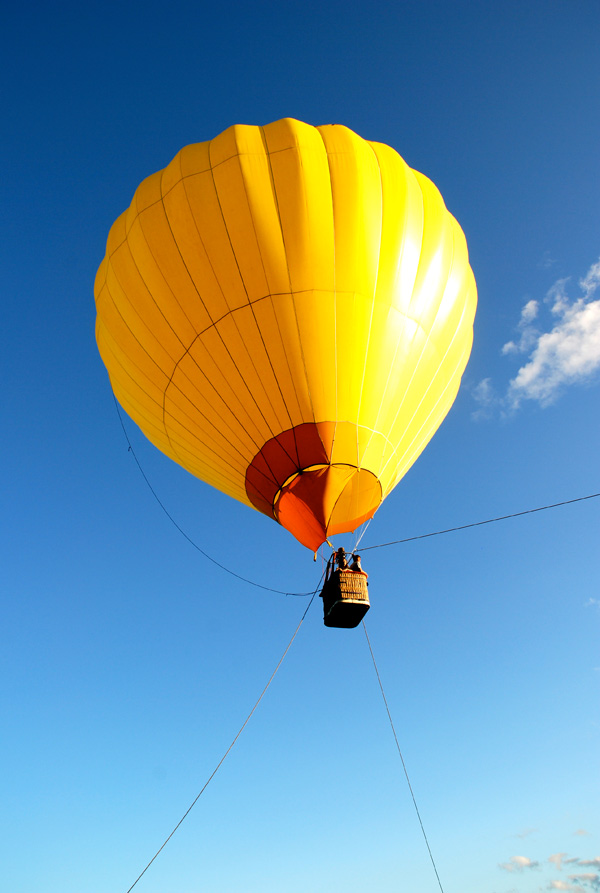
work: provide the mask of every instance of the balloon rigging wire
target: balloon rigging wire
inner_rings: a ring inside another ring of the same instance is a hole
[[[370,546],[366,546],[361,549],[362,552],[394,545],[401,544],[418,540],[484,525],[550,509],[600,497],[600,492],[568,500],[510,514],[437,531]]]
[[[312,596],[293,634],[270,677],[257,700],[236,735],[201,789],[182,817],[146,866],[126,892],[130,893],[171,839],[187,817],[202,795],[220,768],[231,751],[262,700],[285,658],[293,643],[321,585],[320,580],[317,588],[312,592]]]
[[[353,553],[357,552],[360,543],[362,539],[367,531],[370,524],[373,519],[373,516],[365,522],[363,522],[362,529],[359,534],[355,542],[355,544],[352,550]]]
[[[132,455],[142,476],[156,501],[170,521],[189,543],[208,560],[227,573],[243,582],[266,591],[289,596],[300,597],[309,597],[312,592],[290,592],[269,587],[249,579],[235,572],[219,562],[207,553],[183,530],[170,513],[157,494],[145,473],[134,450],[124,424],[117,399],[113,394],[114,401],[121,427],[128,445],[128,450]],[[600,492],[592,494],[484,520],[441,530],[388,542],[362,547],[361,552],[397,545],[468,529],[576,503],[600,497]],[[353,551],[357,550],[359,543],[366,532],[372,519],[369,519],[359,536]]]
[[[128,445],[128,450],[132,455],[142,476],[156,501],[170,521],[189,543],[207,559],[227,573],[248,584],[273,593],[293,596],[312,597],[279,661],[257,700],[233,740],[198,794],[174,828],[134,882],[125,893],[130,893],[159,855],[187,817],[202,795],[231,751],[262,700],[296,637],[320,587],[324,574],[314,592],[300,593],[283,591],[263,585],[242,576],[231,570],[206,553],[180,526],[167,509],[152,486],[140,463],[126,430],[117,400],[113,395],[120,423]],[[600,497],[600,492],[568,500],[506,515],[393,541],[362,547],[361,552],[405,543],[467,529]],[[362,624],[383,700],[412,800],[441,893],[444,892],[436,865],[424,827],[393,722],[370,640],[363,619]],[[370,524],[370,518],[357,538],[353,552],[357,549]]]
[[[132,455],[143,478],[159,506],[175,527],[192,546],[198,551],[208,560],[227,573],[248,584],[266,591],[289,596],[308,597],[312,592],[289,592],[269,587],[256,582],[241,575],[228,568],[213,558],[198,545],[182,528],[176,521],[167,509],[157,494],[144,471],[134,450],[123,421],[117,398],[112,394],[121,426],[128,445],[128,450]]]
[[[373,651],[364,620],[363,619],[362,624],[373,664],[389,721],[393,734],[396,745],[413,803],[430,858],[441,892],[444,893],[442,885],[436,865],[416,800],[405,762],[400,746],[390,711]]]

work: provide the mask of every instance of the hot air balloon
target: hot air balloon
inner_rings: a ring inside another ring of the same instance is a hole
[[[476,289],[463,233],[431,181],[409,167],[392,147],[363,139],[341,124],[314,127],[290,118],[261,127],[236,124],[210,141],[186,146],[167,167],[141,182],[128,209],[113,224],[95,282],[97,343],[117,400],[153,444],[197,477],[278,522],[313,552],[331,535],[352,531],[373,514],[423,450],[453,404],[471,348]]]

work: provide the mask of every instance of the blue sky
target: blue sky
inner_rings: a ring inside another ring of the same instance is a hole
[[[165,165],[184,144],[210,139],[232,123],[262,124],[289,115],[313,124],[344,123],[366,138],[388,143],[435,182],[466,233],[479,292],[473,352],[454,408],[420,459],[378,513],[362,540],[365,547],[599,492],[600,236],[598,5],[594,2],[342,4],[239,3],[223,8],[177,1],[170,3],[15,4],[5,15],[1,59],[4,92],[1,268],[4,396],[2,553],[0,863],[10,893],[125,893],[200,790],[251,709],[305,610],[306,601],[249,587],[210,564],[175,529],[151,495],[129,453],[94,339],[93,281],[111,222],[127,205],[140,179]],[[599,810],[598,498],[516,519],[364,553],[372,589],[368,628],[394,722],[444,890],[477,893],[598,890],[600,866]],[[362,631],[325,630],[316,599],[273,684],[218,775],[135,891],[323,893],[439,889],[419,828]],[[267,587],[304,593],[316,587],[321,567],[284,530],[185,474],[152,448],[126,419],[133,448],[158,495],[187,534],[215,559]]]

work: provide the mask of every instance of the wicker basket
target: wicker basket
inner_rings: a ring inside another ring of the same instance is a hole
[[[358,625],[370,607],[368,592],[367,573],[347,570],[335,570],[327,580],[322,591],[324,614],[324,625],[330,627],[353,628]]]

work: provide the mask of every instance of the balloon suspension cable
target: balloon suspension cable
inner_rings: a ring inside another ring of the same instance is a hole
[[[588,495],[513,513],[480,521],[428,533],[364,547],[363,546],[362,551],[366,551],[405,543],[464,530],[497,522],[543,511],[576,503],[600,497],[600,492],[596,492]]]
[[[368,529],[373,518],[374,517],[370,517],[367,521],[363,523],[362,528],[358,536],[352,551],[354,554],[358,549],[359,545],[361,541]]]
[[[445,893],[444,892],[435,861],[430,846],[420,813],[404,759],[401,750],[392,718],[371,644],[364,621],[363,619],[362,624],[381,693],[400,759],[422,833],[437,880],[441,893]]]
[[[145,473],[129,439],[116,397],[113,394],[116,410],[128,447],[145,482],[159,506],[174,526],[189,543],[207,559],[225,572],[247,584],[266,591],[289,596],[300,597],[309,597],[312,592],[290,592],[266,586],[244,577],[214,559],[207,553],[182,529],[169,512],[158,496]],[[392,541],[362,547],[362,552],[406,543],[468,529],[572,504],[600,497],[600,491],[588,495],[488,519]],[[356,551],[371,522],[372,518],[367,521],[352,551]],[[331,549],[335,548],[327,538],[327,544]],[[316,562],[317,551],[314,559]]]
[[[174,519],[157,494],[144,471],[128,436],[117,399],[113,394],[116,409],[123,432],[128,445],[128,450],[131,454],[145,482],[161,509],[174,526],[189,543],[209,561],[225,572],[245,583],[268,592],[297,597],[309,597],[312,592],[289,592],[269,587],[246,578],[230,569],[213,558],[198,545],[181,527]]]
[[[319,584],[313,592],[310,600],[294,632],[269,679],[236,735],[197,795],[179,821],[136,879],[125,893],[130,893],[157,858],[187,817],[202,795],[220,768],[231,751],[262,700],[282,664],[298,633],[320,587],[322,580],[322,576]]]

